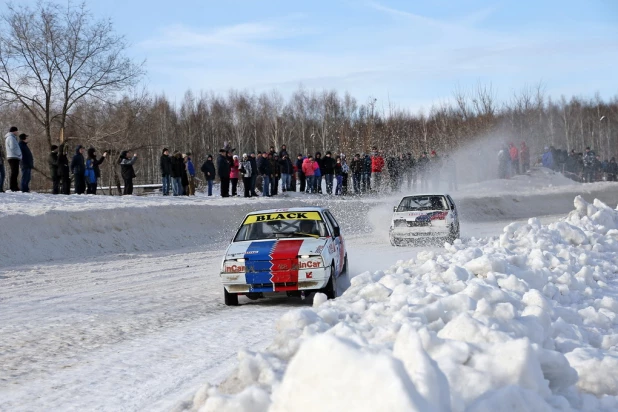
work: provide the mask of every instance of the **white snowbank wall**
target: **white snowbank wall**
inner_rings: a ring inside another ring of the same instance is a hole
[[[508,225],[500,237],[447,246],[447,253],[421,252],[415,259],[400,262],[386,270],[361,274],[351,279],[352,286],[339,298],[327,302],[318,295],[313,307],[290,311],[279,320],[277,338],[264,352],[240,352],[238,369],[217,388],[204,387],[196,394],[190,409],[205,411],[358,411],[572,411],[618,411],[618,212],[598,201],[588,204],[579,197],[575,199],[575,210],[566,218],[543,227],[534,217],[526,223]]]
[[[162,250],[176,250],[188,247],[196,247],[225,249],[245,214],[253,210],[276,208],[287,208],[305,205],[328,204],[348,233],[364,233],[372,227],[362,217],[371,206],[362,202],[350,210],[346,201],[328,201],[317,198],[302,199],[280,198],[257,199],[192,197],[153,197],[63,196],[15,193],[0,196],[0,266],[23,265],[53,260],[86,259],[106,254],[147,252]]]

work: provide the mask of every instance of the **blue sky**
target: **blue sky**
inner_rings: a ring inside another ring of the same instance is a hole
[[[87,3],[96,16],[111,18],[118,33],[125,34],[131,45],[129,52],[136,59],[146,59],[148,90],[180,100],[187,89],[211,91],[225,94],[231,88],[261,92],[277,88],[285,97],[302,85],[307,89],[348,91],[362,103],[374,96],[382,105],[392,104],[415,111],[449,99],[457,88],[467,90],[478,84],[491,84],[502,101],[508,100],[516,90],[542,81],[552,97],[579,95],[591,97],[598,91],[604,99],[615,96],[618,90],[618,0],[559,1],[551,0],[513,0],[495,1],[473,0],[375,0],[252,1],[248,0],[106,0]]]

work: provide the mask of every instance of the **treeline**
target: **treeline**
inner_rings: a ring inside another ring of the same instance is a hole
[[[188,90],[181,102],[176,103],[164,96],[144,93],[106,102],[96,99],[84,99],[75,104],[65,120],[64,138],[72,149],[78,144],[95,147],[99,154],[108,149],[111,155],[103,170],[103,185],[115,186],[118,170],[115,160],[121,150],[132,150],[139,154],[136,183],[159,183],[159,157],[164,146],[172,151],[191,152],[198,166],[209,154],[214,154],[227,142],[239,153],[264,150],[286,144],[291,153],[313,153],[317,151],[349,154],[367,152],[376,145],[387,154],[411,152],[418,156],[422,151],[453,152],[486,136],[496,137],[496,154],[502,143],[526,141],[534,154],[541,152],[544,146],[580,151],[589,145],[607,159],[618,152],[618,97],[604,102],[598,95],[591,99],[576,97],[554,100],[546,96],[541,85],[518,91],[508,102],[498,103],[492,86],[480,86],[468,91],[456,91],[451,102],[435,105],[425,113],[413,113],[396,105],[370,98],[361,102],[347,93],[342,95],[335,91],[310,91],[300,88],[287,99],[275,90],[261,94],[232,90],[226,96],[203,92],[198,94]],[[5,131],[14,125],[31,136],[31,147],[35,156],[35,170],[32,186],[35,190],[49,189],[47,160],[49,144],[58,144],[61,129],[52,125],[50,138],[24,107],[17,104],[5,104],[0,114],[1,123]]]

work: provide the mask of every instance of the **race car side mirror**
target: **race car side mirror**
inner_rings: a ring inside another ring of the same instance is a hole
[[[397,206],[394,206],[393,209],[394,212],[398,211],[397,210]]]
[[[333,232],[334,236],[335,237],[339,237],[340,235],[340,229],[339,227],[335,227]]]

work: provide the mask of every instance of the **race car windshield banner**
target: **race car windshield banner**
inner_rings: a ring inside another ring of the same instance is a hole
[[[271,221],[282,220],[314,220],[321,221],[322,219],[318,212],[278,212],[276,213],[260,214],[248,215],[242,225]]]

